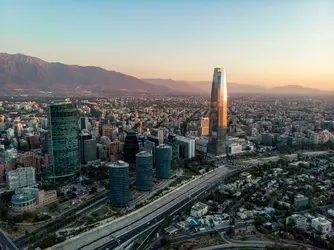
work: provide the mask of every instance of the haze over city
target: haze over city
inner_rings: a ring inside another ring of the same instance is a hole
[[[112,0],[0,0],[0,250],[97,250],[244,249],[285,250],[334,249],[334,0]]]
[[[334,48],[334,2],[330,0],[318,1],[272,1],[268,0],[240,1],[199,1],[82,1],[6,1],[0,3],[1,52],[24,54],[37,57],[50,62],[60,62],[68,64],[97,66],[131,75],[140,78],[171,78],[175,80],[209,81],[212,77],[212,68],[221,65],[225,67],[228,73],[228,81],[269,87],[284,85],[298,85],[326,90],[334,90],[334,72],[333,68]]]

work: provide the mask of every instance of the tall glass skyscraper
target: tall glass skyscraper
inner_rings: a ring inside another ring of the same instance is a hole
[[[172,147],[167,145],[162,144],[156,147],[156,160],[155,158],[156,174],[157,178],[162,179],[168,179],[170,178],[172,154]]]
[[[114,206],[121,206],[119,207],[127,206],[129,202],[130,198],[129,179],[129,164],[123,161],[118,161],[116,162],[107,164],[107,167],[109,167],[109,189],[110,203]]]
[[[210,138],[211,138],[208,149],[209,153],[216,155],[226,155],[227,119],[227,85],[225,72],[224,68],[215,68],[214,71],[212,84],[211,97],[210,123],[209,132]]]
[[[75,179],[78,168],[78,130],[77,123],[78,119],[77,117],[78,111],[76,105],[70,102],[63,102],[61,103],[53,103],[48,106],[48,126],[49,130],[48,137],[49,165],[45,170],[45,177],[49,179],[53,179],[60,182]]]
[[[123,148],[124,161],[125,161],[130,164],[135,164],[136,162],[136,154],[137,154],[139,150],[139,146],[136,134],[134,131],[128,131],[126,136]]]
[[[140,151],[136,156],[136,189],[142,191],[150,191],[152,190],[153,182],[153,158],[151,153],[146,151]]]

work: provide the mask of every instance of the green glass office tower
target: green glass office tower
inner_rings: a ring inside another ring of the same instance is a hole
[[[70,102],[64,102],[62,103],[53,103],[48,106],[48,121],[49,131],[48,136],[49,166],[46,167],[45,172],[45,178],[52,179],[58,182],[62,182],[75,179],[78,168],[78,140],[77,115],[78,113],[76,105]]]
[[[123,161],[118,161],[116,162],[107,164],[107,167],[109,167],[109,190],[110,204],[114,206],[117,206],[122,207],[127,206],[130,200],[129,177],[129,164]]]
[[[156,177],[162,179],[169,179],[170,177],[171,168],[172,152],[172,147],[167,145],[162,144],[156,147],[156,158],[155,162],[156,170]]]
[[[142,191],[148,191],[152,190],[153,182],[153,158],[151,153],[146,151],[140,151],[136,156],[136,189]]]

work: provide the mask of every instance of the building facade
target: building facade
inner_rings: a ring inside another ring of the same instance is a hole
[[[227,116],[227,85],[225,72],[224,68],[215,68],[214,71],[212,85],[211,94],[211,98],[210,121],[209,134],[211,139],[209,145],[209,153],[218,156],[227,154],[226,153],[227,127],[228,123]]]
[[[196,204],[192,206],[190,213],[190,215],[194,217],[199,218],[203,216],[208,213],[208,205],[205,204],[201,202],[200,202],[196,203]]]
[[[6,181],[7,187],[9,190],[13,190],[17,189],[21,187],[25,187],[29,186],[36,185],[35,170],[35,168],[31,167],[26,167],[24,168],[19,168],[15,170],[10,170],[6,171]]]
[[[228,145],[227,146],[227,154],[229,155],[233,155],[237,154],[242,153],[242,145],[237,143],[232,143]]]
[[[312,219],[311,225],[313,229],[315,229],[318,233],[322,234],[326,234],[330,235],[330,234],[332,230],[332,225],[331,221],[328,220],[324,218],[320,217]]]
[[[110,142],[109,151],[109,157],[111,162],[115,162],[116,161],[121,160],[121,144],[119,140],[114,141]]]
[[[156,147],[156,159],[155,163],[156,171],[156,177],[162,179],[169,179],[171,174],[171,169],[172,151],[172,147],[167,145],[162,144]]]
[[[48,106],[48,117],[49,137],[48,141],[49,161],[49,165],[46,169],[45,174],[46,178],[62,182],[71,179],[75,179],[78,168],[78,142],[77,113],[78,113],[76,105],[70,102],[66,102],[62,103],[53,103]]]
[[[48,191],[40,190],[37,188],[22,188],[17,190],[16,190],[14,195],[12,196],[11,200],[12,208],[12,212],[16,214],[21,214],[27,212],[35,211],[37,209],[41,207],[55,202],[58,201],[57,194],[56,190],[52,190]]]
[[[97,160],[97,143],[95,138],[93,138],[84,141],[84,161],[88,163],[89,162],[91,162]]]
[[[295,196],[294,200],[294,204],[297,209],[302,209],[307,207],[309,203],[309,199],[306,197],[300,194],[299,194]]]
[[[176,161],[177,160],[179,159],[179,147],[177,139],[177,136],[174,134],[169,134],[167,138],[167,144],[171,146],[172,148],[172,160]]]
[[[201,136],[208,136],[209,134],[210,122],[209,117],[202,117],[199,125],[198,131],[198,135]]]
[[[151,153],[146,151],[140,151],[136,156],[136,189],[140,191],[150,191],[152,190],[153,182],[153,157]]]
[[[127,206],[129,202],[130,198],[129,181],[129,164],[125,162],[120,160],[113,163],[109,163],[108,162],[107,167],[109,167],[109,197],[110,203],[112,206],[123,207]]]
[[[41,157],[32,152],[25,152],[24,154],[19,156],[15,159],[15,163],[18,164],[22,165],[24,167],[31,167],[35,168],[36,171],[35,172],[39,174],[40,172],[41,174]]]
[[[190,138],[181,136],[177,136],[177,139],[179,147],[179,157],[190,159],[194,157],[195,157],[195,148],[196,150],[195,140]]]
[[[134,133],[136,132],[129,131],[126,136],[125,139],[123,151],[124,157],[124,161],[128,162],[130,164],[135,164],[136,162],[136,154],[137,154],[139,150],[139,146],[136,134]]]

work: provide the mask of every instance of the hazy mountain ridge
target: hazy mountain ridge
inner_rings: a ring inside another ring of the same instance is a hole
[[[149,78],[148,78],[144,79],[140,79],[142,80],[149,83],[160,86],[164,86],[174,91],[186,93],[206,93],[205,88],[203,89],[196,86],[191,82],[181,81],[176,81],[172,79]]]
[[[311,95],[318,94],[334,94],[334,91],[326,91],[318,89],[305,87],[298,85],[290,85],[280,86],[269,88],[262,87],[257,85],[253,85],[227,82],[228,93],[233,94],[233,93],[265,94],[307,94]],[[178,81],[170,79],[159,79],[153,78],[151,79],[141,79],[143,80],[161,86],[165,84],[164,86],[169,87],[176,90],[192,89],[194,93],[210,94],[211,90],[211,82],[207,81]]]
[[[15,90],[19,90],[27,94],[36,93],[40,91],[49,91],[55,93],[88,94],[103,94],[123,92],[136,92],[159,93],[163,94],[167,93],[180,94],[201,94],[208,95],[211,91],[211,81],[181,81],[170,79],[151,78],[141,79],[115,71],[109,71],[99,67],[89,66],[68,65],[57,62],[47,62],[41,59],[21,54],[16,54],[0,53],[0,93],[11,93]],[[227,87],[229,94],[237,93],[270,94],[307,94],[311,95],[318,94],[334,94],[334,91],[326,91],[294,85],[281,86],[272,88],[265,88],[260,86],[237,83],[228,83]]]
[[[209,94],[211,91],[211,81],[179,81],[171,79],[150,78],[146,78],[141,80],[161,86],[165,86],[175,91],[196,93]],[[228,93],[260,93],[266,91],[266,89],[259,86],[236,83],[227,83]]]
[[[56,62],[47,62],[35,57],[32,57],[20,54],[14,54],[0,53],[0,90],[9,90],[20,89],[40,91],[74,91],[79,92],[86,91],[94,93],[104,93],[110,91],[120,90],[144,92],[169,92],[168,88],[151,84],[143,81],[137,78],[114,71],[108,71],[98,67],[88,66],[68,65]]]

